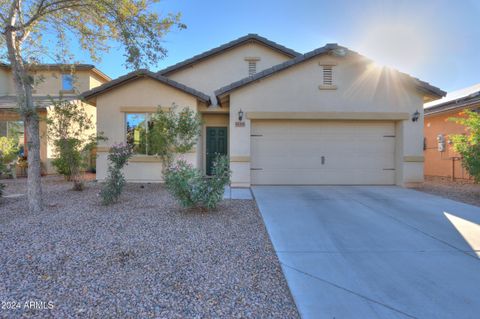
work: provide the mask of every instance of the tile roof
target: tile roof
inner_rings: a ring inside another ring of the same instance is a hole
[[[110,82],[111,78],[91,64],[79,64],[81,63],[75,64],[45,64],[41,63],[43,64],[33,64],[32,63],[31,68],[37,70],[62,69],[66,70],[70,69],[81,70],[91,70],[93,71],[105,79],[106,80]],[[0,62],[0,67],[9,68],[11,68],[10,64],[6,63]]]
[[[480,83],[465,88],[447,93],[447,94],[444,98],[424,104],[424,108],[425,114],[431,114],[439,112],[447,111],[465,107],[476,103],[480,103]]]
[[[197,55],[178,63],[159,71],[158,70],[158,74],[165,75],[172,72],[197,62],[208,57],[249,41],[257,41],[265,45],[283,53],[291,57],[295,57],[301,55],[300,53],[279,44],[256,34],[249,34],[232,41]]]
[[[102,93],[113,88],[123,84],[132,80],[144,77],[150,78],[175,88],[196,97],[200,100],[204,102],[209,103],[211,98],[208,95],[163,76],[145,69],[141,69],[129,73],[111,81],[101,85],[95,88],[88,91],[84,92],[79,96],[82,98],[87,99]]]
[[[348,54],[356,55],[367,60],[372,61],[358,53],[335,43],[331,43],[319,48],[272,67],[264,70],[251,76],[232,83],[215,91],[215,95],[218,97],[239,88],[261,79],[272,75],[322,54],[330,52],[337,52],[341,55]],[[397,71],[397,73],[411,80],[416,84],[418,88],[424,91],[437,96],[444,96],[446,93],[440,89],[416,78],[404,73]]]

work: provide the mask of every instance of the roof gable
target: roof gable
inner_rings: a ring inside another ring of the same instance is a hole
[[[251,76],[232,83],[215,91],[215,95],[219,98],[224,95],[242,87],[250,84],[267,77],[272,76],[297,65],[320,55],[332,53],[338,56],[355,55],[367,61],[374,62],[359,54],[347,48],[334,43],[332,44],[328,44],[323,47],[314,50],[277,65]],[[426,82],[420,80],[409,75],[395,70],[399,75],[411,81],[413,81],[417,88],[426,93],[439,97],[445,96],[446,93],[438,88],[433,86]]]
[[[139,69],[141,70],[134,71],[127,74],[104,84],[93,89],[85,92],[80,95],[81,98],[88,99],[98,95],[122,85],[141,78],[150,78],[157,81],[177,89],[186,93],[194,96],[200,100],[206,103],[210,102],[209,96],[201,92],[165,77],[160,75],[144,69]]]
[[[249,41],[253,41],[261,44],[285,55],[291,58],[301,55],[300,53],[260,36],[256,34],[249,34],[215,48],[209,50],[178,63],[157,72],[157,74],[167,76],[172,73],[176,71],[180,70],[191,65],[209,58],[213,56],[249,42]]]

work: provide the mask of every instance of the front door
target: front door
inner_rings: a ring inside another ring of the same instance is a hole
[[[227,146],[227,127],[207,127],[206,130],[206,175],[212,175],[213,162],[217,154],[222,155],[228,155]]]

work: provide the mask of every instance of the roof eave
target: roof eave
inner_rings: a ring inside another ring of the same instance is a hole
[[[206,104],[210,104],[210,97],[203,93],[188,87],[180,83],[156,74],[147,70],[138,70],[124,76],[112,81],[105,83],[98,87],[85,92],[79,95],[82,99],[88,100],[101,94],[103,94],[119,86],[132,81],[136,80],[140,78],[150,78],[157,81],[170,86],[187,94],[194,96],[199,100],[206,103]]]

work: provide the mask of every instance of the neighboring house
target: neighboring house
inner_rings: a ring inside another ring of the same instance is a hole
[[[37,107],[39,116],[45,118],[52,100],[58,100],[61,95],[65,99],[81,103],[85,110],[96,119],[96,111],[94,106],[79,101],[78,95],[79,93],[96,87],[109,81],[111,79],[92,65],[82,64],[69,65],[53,64],[42,64],[29,67],[29,74],[34,78],[33,97],[34,103]],[[26,139],[24,125],[18,112],[16,97],[16,92],[11,67],[7,64],[0,64],[0,136],[13,136],[19,139],[20,148],[24,150],[24,154],[28,156],[28,150],[25,149],[25,143]],[[48,141],[46,123],[41,120],[40,125],[41,146],[40,144],[40,156],[42,164],[42,172],[46,174],[56,173],[51,164],[54,150],[52,144]]]
[[[131,181],[162,181],[161,165],[157,157],[149,154],[147,145],[138,151],[140,131],[148,130],[148,118],[159,107],[169,107],[173,104],[190,108],[200,113],[203,121],[202,135],[195,150],[183,157],[209,174],[214,153],[228,154],[230,161],[233,187],[268,184],[371,184],[388,185],[423,181],[423,103],[443,97],[445,92],[424,82],[397,71],[378,68],[368,59],[341,46],[330,44],[305,54],[301,54],[255,34],[250,34],[155,73],[145,70],[135,71],[81,95],[96,106],[98,129],[106,134],[109,141],[98,148],[97,178],[102,181],[107,175],[107,152],[112,143],[127,142],[137,145],[137,152],[125,169],[126,178]]]
[[[462,166],[461,159],[458,154],[454,151],[450,140],[449,135],[466,133],[464,126],[460,125],[447,119],[461,116],[461,112],[467,109],[476,111],[480,110],[480,83],[470,87],[449,93],[444,98],[424,104],[424,111],[425,115],[424,124],[424,130],[425,142],[424,144],[425,164],[424,168],[426,176],[448,177],[454,179],[469,179],[470,177]]]

